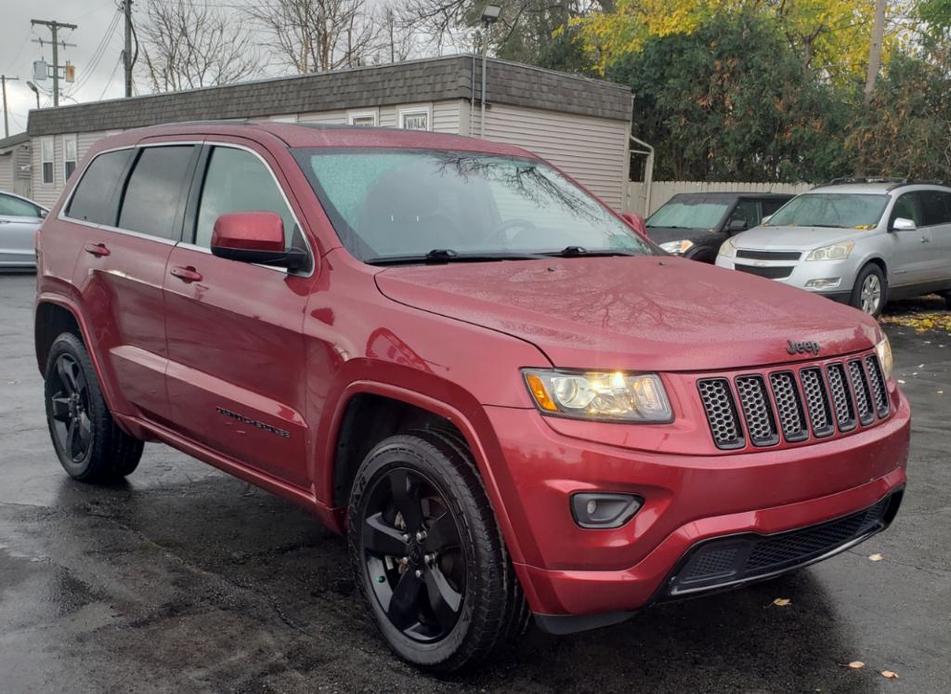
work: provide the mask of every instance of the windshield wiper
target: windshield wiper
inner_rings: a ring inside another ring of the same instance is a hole
[[[509,260],[519,260],[538,259],[548,257],[541,254],[503,252],[471,253],[460,253],[452,249],[434,249],[422,255],[392,256],[383,256],[365,260],[368,264],[376,265],[433,264],[443,264],[461,262],[483,262]]]
[[[619,256],[631,256],[639,254],[619,249],[589,250],[583,247],[571,245],[566,247],[560,251],[545,253],[544,255],[550,257],[560,257],[564,258],[575,257],[596,257]]]

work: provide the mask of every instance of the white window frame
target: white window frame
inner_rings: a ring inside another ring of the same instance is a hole
[[[419,105],[400,108],[398,112],[398,121],[400,129],[406,129],[405,124],[406,118],[412,116],[425,115],[427,124],[425,131],[432,131],[432,105]]]
[[[76,134],[67,134],[62,136],[63,164],[63,178],[65,182],[69,177],[69,173],[67,169],[67,163],[72,162],[74,172],[78,162],[78,143]],[[69,143],[72,143],[72,158],[69,157]]]
[[[45,136],[40,139],[41,177],[42,184],[53,184],[55,177],[55,141],[53,136]],[[50,180],[46,180],[46,163],[50,164]],[[49,158],[46,157],[48,152]]]
[[[372,119],[372,126],[362,126],[365,127],[377,127],[379,123],[379,116],[377,110],[373,110],[369,111],[354,111],[348,112],[348,123],[350,126],[354,126],[356,121],[360,119],[365,119],[369,118]]]
[[[298,123],[298,114],[285,114],[283,115],[274,115],[269,117],[269,120],[273,122],[286,123]]]

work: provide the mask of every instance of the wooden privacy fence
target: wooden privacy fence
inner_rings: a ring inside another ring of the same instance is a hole
[[[655,211],[674,195],[680,193],[715,192],[768,192],[797,194],[811,189],[815,185],[804,183],[791,184],[783,183],[714,182],[680,181],[656,181],[651,184],[649,209],[646,209],[647,188],[644,182],[629,182],[625,202],[625,211],[646,216]]]

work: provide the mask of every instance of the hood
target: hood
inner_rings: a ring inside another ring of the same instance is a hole
[[[780,283],[675,257],[648,256],[510,261],[387,268],[375,276],[380,291],[393,301],[516,336],[537,346],[557,368],[692,371],[728,369],[796,361],[812,356],[788,354],[788,341],[816,341],[823,357],[871,348],[880,334],[876,322],[855,310]]]
[[[806,250],[868,235],[873,232],[851,228],[801,227],[792,226],[784,227],[759,226],[731,237],[737,248],[755,250]]]

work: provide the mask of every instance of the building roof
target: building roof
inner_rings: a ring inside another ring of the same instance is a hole
[[[481,59],[473,56],[457,55],[376,66],[364,67],[122,99],[87,103],[30,111],[28,129],[30,136],[133,128],[168,122],[217,119],[245,118],[458,99],[480,99]],[[512,105],[627,121],[632,115],[633,96],[629,87],[608,82],[490,58],[487,62],[487,102]]]
[[[6,151],[19,145],[28,143],[30,139],[30,136],[28,132],[23,132],[0,139],[0,154],[6,153]]]

